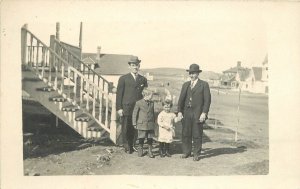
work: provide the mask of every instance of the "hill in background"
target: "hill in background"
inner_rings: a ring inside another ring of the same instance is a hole
[[[188,75],[185,69],[179,68],[154,68],[152,69],[141,69],[141,72],[146,73],[150,73],[150,75],[158,76],[184,76]],[[218,79],[222,74],[211,71],[204,71],[200,73],[200,78],[205,79]]]

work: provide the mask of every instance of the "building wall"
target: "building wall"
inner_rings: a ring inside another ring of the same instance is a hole
[[[249,81],[245,81],[247,82],[243,82],[241,90],[246,91],[254,93],[267,93],[266,89],[268,86],[267,82],[261,81],[253,81],[255,82]]]
[[[268,81],[268,68],[267,63],[266,65],[262,67],[262,81]]]
[[[116,88],[117,87],[118,81],[121,75],[102,75],[102,77],[111,82],[113,82],[113,84]]]

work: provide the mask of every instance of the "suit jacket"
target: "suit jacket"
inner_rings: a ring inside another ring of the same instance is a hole
[[[182,87],[180,95],[178,102],[178,112],[182,112],[182,113],[186,112],[187,108],[191,108],[193,112],[196,119],[200,119],[199,118],[202,112],[206,113],[206,115],[209,111],[210,106],[211,102],[211,98],[210,89],[208,83],[202,80],[198,79],[198,80],[193,89],[190,89],[191,81],[185,82]],[[188,99],[188,90],[191,90],[191,98],[192,100],[189,104],[190,99]]]
[[[133,125],[136,125],[136,128],[139,130],[154,130],[155,126],[154,109],[154,103],[151,101],[150,100],[148,105],[144,99],[140,99],[142,100],[137,101],[134,108],[132,116],[132,121]]]
[[[143,98],[142,93],[143,89],[148,86],[146,78],[138,74],[135,80],[131,73],[127,73],[129,74],[124,75],[119,78],[117,89],[116,98],[116,105],[117,111],[121,109],[123,109],[124,116],[125,115],[132,115],[133,107],[134,109],[135,102]]]

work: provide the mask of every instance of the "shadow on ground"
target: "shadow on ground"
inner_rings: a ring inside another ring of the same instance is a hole
[[[23,111],[23,159],[40,157],[44,157],[53,154],[55,155],[70,151],[79,150],[93,146],[101,145],[110,146],[114,145],[110,140],[104,137],[97,139],[86,139],[82,138],[79,134],[68,126],[63,122],[59,119],[59,127],[55,127],[55,116],[50,113],[36,116],[32,114],[24,113]]]
[[[247,149],[246,147],[230,148],[232,147],[226,147],[224,148],[208,149],[204,149],[202,155],[201,154],[201,159],[203,159],[213,157],[220,156],[218,155],[231,154],[242,153],[248,150]]]

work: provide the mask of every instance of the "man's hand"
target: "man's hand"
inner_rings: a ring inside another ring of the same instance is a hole
[[[119,109],[121,110],[118,110],[118,113],[121,118],[123,115],[123,109]]]
[[[180,112],[179,111],[177,116],[180,121],[183,117],[182,113]]]
[[[206,119],[206,113],[202,113],[200,116],[199,120],[201,123],[205,121]]]
[[[133,125],[134,128],[137,129],[137,125]]]

